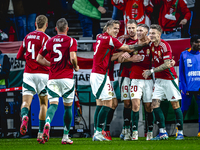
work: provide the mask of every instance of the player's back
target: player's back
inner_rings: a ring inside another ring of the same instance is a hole
[[[25,71],[23,72],[30,73],[44,73],[48,74],[49,70],[48,67],[41,65],[36,61],[37,56],[40,50],[44,44],[50,37],[41,31],[37,31],[37,30],[28,34],[25,38],[23,42],[23,48],[27,49],[26,50],[26,53],[25,57],[26,61]]]
[[[50,61],[51,65],[50,66],[49,79],[54,79],[69,78],[73,78],[73,66],[70,61],[70,52],[76,52],[77,50],[77,44],[76,40],[68,36],[63,34],[59,34],[51,38],[46,44],[46,48],[50,55]]]
[[[94,56],[93,61],[93,65],[92,72],[95,73],[106,74],[107,71],[109,66],[110,60],[111,55],[112,55],[115,48],[117,49],[121,47],[123,44],[119,42],[116,38],[114,38],[107,33],[102,33],[104,34],[99,35],[96,42]]]

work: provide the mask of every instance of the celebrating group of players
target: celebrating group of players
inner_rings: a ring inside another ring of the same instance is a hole
[[[137,25],[136,20],[128,20],[127,27],[128,34],[120,38],[121,42],[116,38],[119,32],[120,22],[115,20],[109,20],[104,29],[104,33],[98,35],[95,45],[93,64],[90,80],[92,91],[96,98],[97,107],[94,116],[94,125],[95,129],[93,139],[95,141],[112,140],[109,133],[109,127],[114,111],[117,106],[117,98],[113,97],[112,72],[112,65],[113,61],[117,61],[121,63],[120,72],[120,80],[121,98],[124,102],[124,112],[123,110],[124,122],[123,129],[120,138],[127,140],[138,140],[138,125],[140,104],[141,96],[145,105],[145,109],[147,113],[148,131],[147,136],[147,140],[156,140],[167,139],[168,135],[165,129],[165,119],[160,106],[160,101],[165,98],[170,101],[175,112],[178,131],[178,135],[176,140],[183,140],[183,119],[178,100],[181,100],[181,95],[177,87],[178,79],[175,71],[173,67],[174,63],[172,59],[172,51],[170,45],[160,38],[163,29],[158,25],[150,25],[150,31],[148,26],[144,24]],[[49,138],[50,124],[58,107],[59,97],[63,97],[64,111],[64,129],[63,133],[62,144],[72,144],[73,142],[68,136],[72,119],[72,105],[75,91],[73,75],[73,70],[78,71],[79,69],[76,52],[77,52],[77,43],[75,39],[67,36],[68,26],[66,19],[62,18],[57,21],[56,26],[57,35],[51,38],[44,33],[48,25],[48,21],[47,17],[43,15],[39,15],[35,20],[36,30],[30,33],[25,37],[17,55],[17,59],[25,60],[26,64],[23,77],[23,97],[21,109],[21,113],[22,121],[20,129],[20,134],[25,135],[27,131],[28,119],[28,115],[33,96],[37,93],[40,101],[39,128],[37,139],[38,143],[43,143],[47,142]],[[159,133],[154,139],[152,133],[154,120],[158,121]],[[155,75],[155,84],[152,76]],[[48,99],[50,104],[49,108],[47,108],[48,104]],[[132,134],[131,136],[130,125],[132,128]],[[129,124],[132,120],[132,125]]]
[[[175,63],[172,59],[172,51],[170,45],[165,41],[161,39],[162,30],[160,26],[156,24],[151,25],[150,28],[145,24],[137,24],[135,20],[129,20],[127,23],[127,28],[128,34],[118,38],[123,42],[119,42],[116,38],[119,31],[120,22],[115,20],[109,20],[105,27],[105,33],[98,35],[94,55],[93,67],[90,79],[93,94],[96,96],[96,101],[97,107],[94,116],[94,133],[93,140],[96,141],[112,140],[108,127],[112,119],[113,114],[117,104],[116,96],[113,93],[112,77],[112,68],[111,70],[112,61],[117,61],[121,63],[119,84],[121,92],[121,99],[124,103],[124,109],[123,113],[124,119],[124,124],[120,138],[124,140],[138,140],[138,127],[140,103],[141,99],[145,105],[145,109],[147,113],[147,117],[148,131],[146,140],[157,140],[168,139],[168,135],[165,129],[165,119],[162,111],[160,105],[161,100],[166,99],[171,102],[173,108],[176,115],[176,121],[178,129],[178,135],[176,140],[183,140],[183,116],[179,104],[179,100],[182,98],[178,88],[178,81],[176,73],[173,67]],[[159,127],[159,134],[153,138],[153,125],[156,120]],[[152,75],[154,75],[156,80],[154,82]],[[132,135],[130,130],[130,126],[132,126]],[[130,120],[133,123],[130,125]],[[102,131],[103,125],[104,129]]]

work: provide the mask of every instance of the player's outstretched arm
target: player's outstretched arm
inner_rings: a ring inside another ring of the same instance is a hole
[[[131,52],[135,51],[139,51],[140,50],[144,47],[149,45],[149,40],[146,40],[146,42],[140,44],[128,45],[125,44],[118,49],[120,50],[131,53]]]
[[[125,59],[121,57],[118,58],[118,62],[122,63],[123,62],[133,62],[134,63],[139,62],[144,58],[140,55],[134,55],[130,57]]]
[[[50,62],[45,59],[45,57],[44,57],[40,54],[39,53],[36,59],[36,61],[42,65],[50,67]]]
[[[70,61],[72,64],[75,71],[78,71],[79,69],[77,58],[76,52],[70,52]]]
[[[149,75],[150,76],[153,72],[160,72],[166,69],[168,69],[172,67],[173,67],[174,63],[172,62],[173,60],[168,59],[163,61],[165,62],[161,65],[153,69],[149,70],[144,70],[143,74],[142,74],[145,79],[147,79]]]

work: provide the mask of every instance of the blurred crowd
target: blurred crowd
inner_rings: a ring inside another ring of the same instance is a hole
[[[43,14],[47,16],[49,20],[49,25],[49,30],[46,31],[50,36],[56,34],[55,30],[53,28],[55,27],[55,23],[59,18],[64,17],[68,19],[71,11],[75,11],[77,15],[76,15],[82,29],[83,37],[93,37],[94,40],[97,34],[102,32],[102,29],[100,25],[102,14],[106,14],[108,11],[112,11],[112,19],[116,20],[120,20],[121,24],[120,34],[126,34],[126,24],[129,19],[135,19],[138,24],[143,23],[148,25],[153,24],[160,24],[163,30],[162,38],[166,39],[183,38],[189,38],[193,34],[199,34],[200,30],[197,25],[200,23],[200,10],[198,10],[198,6],[200,6],[200,1],[190,0],[41,0],[43,1],[35,0],[0,0],[0,41],[22,41],[27,34],[35,30],[35,20],[38,15]],[[50,30],[51,26],[53,30]]]

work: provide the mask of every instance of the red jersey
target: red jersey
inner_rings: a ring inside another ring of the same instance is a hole
[[[109,68],[110,60],[112,53],[113,55],[114,49],[119,49],[123,44],[120,42],[115,38],[111,36],[107,33],[106,32],[102,34],[101,34],[97,37],[97,41],[96,41],[94,54],[93,63],[92,73],[96,73],[103,74],[105,75]]]
[[[151,51],[149,46],[145,46],[147,47],[143,47],[143,49],[139,51],[134,52],[134,54],[138,54],[142,56],[143,56],[143,58],[140,62],[134,63],[132,63],[132,65],[130,75],[130,79],[145,79],[142,75],[142,74],[144,70],[148,70],[152,68],[151,59],[152,58]],[[151,77],[148,77],[147,80],[151,79]]]
[[[122,77],[130,77],[130,71],[132,64],[132,62],[124,62],[126,63],[121,63],[119,72],[119,76]],[[124,42],[128,45],[132,45],[134,44],[139,40],[134,40],[130,38],[128,39]]]
[[[179,24],[182,19],[186,19],[189,20],[191,16],[190,10],[187,8],[187,4],[186,4],[185,0],[179,0],[178,3],[175,14],[176,20],[172,20],[165,18],[166,13],[167,14],[170,14],[170,10],[172,9],[172,6],[174,2],[174,0],[154,0],[154,5],[158,5],[161,6],[160,8],[158,22],[161,27],[162,27],[163,31],[173,31],[173,27],[174,28],[181,26]]]
[[[46,42],[44,47],[40,51],[39,53],[44,57],[48,52],[50,56],[50,64],[49,79],[56,79],[69,78],[73,78],[73,66],[70,61],[70,52],[76,52],[77,50],[77,44],[76,40],[68,36],[63,34],[60,34],[53,37]]]
[[[128,20],[132,19],[137,20],[135,21],[139,24],[147,24],[151,25],[150,24],[146,22],[147,17],[146,16],[153,12],[153,5],[150,0],[150,3],[144,5],[144,0],[128,0],[118,1],[118,3],[114,2],[114,0],[111,1],[113,5],[117,7],[119,9],[123,11],[124,17],[124,21],[126,25]]]
[[[152,56],[154,63],[155,68],[163,64],[164,62],[164,60],[168,59],[172,59],[172,51],[170,45],[165,41],[161,39],[161,41],[157,47],[151,42],[150,45],[151,53],[152,51]],[[177,75],[175,71],[174,67],[171,67],[171,68],[164,70],[160,72],[156,72],[155,74],[155,78],[165,79],[168,80],[172,80],[178,77],[177,76]]]
[[[50,39],[50,37],[41,31],[39,31],[35,30],[27,35],[26,36],[23,41],[22,45],[20,47],[17,55],[17,59],[25,59],[26,61],[25,68],[24,72],[27,73],[41,73],[48,74],[49,72],[49,68],[40,64],[36,61],[37,56],[40,50],[48,39]],[[23,54],[26,53],[26,55]]]

